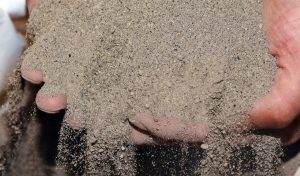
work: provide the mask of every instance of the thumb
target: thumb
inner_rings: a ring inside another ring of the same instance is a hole
[[[292,122],[295,117],[295,111],[288,104],[288,103],[275,93],[273,93],[277,90],[273,91],[261,99],[254,103],[254,105],[252,109],[249,114],[251,123],[252,123],[254,127],[261,129],[278,129],[283,128],[287,126]]]

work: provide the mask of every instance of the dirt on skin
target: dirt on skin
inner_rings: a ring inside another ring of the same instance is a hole
[[[280,152],[278,139],[261,134],[250,134],[253,143],[236,144],[243,139],[242,135],[232,129],[247,118],[245,114],[254,100],[268,92],[276,69],[274,61],[268,52],[262,29],[262,0],[229,0],[225,1],[173,0],[158,0],[154,1],[134,0],[107,1],[103,0],[43,0],[38,9],[33,11],[28,27],[29,37],[34,44],[25,52],[23,63],[33,68],[42,70],[46,82],[41,91],[45,95],[64,93],[68,98],[67,118],[78,118],[85,128],[79,130],[71,129],[64,123],[61,132],[60,151],[57,159],[71,174],[110,175],[280,175],[278,169]],[[128,143],[129,125],[126,119],[140,113],[149,113],[157,118],[177,117],[186,122],[208,122],[211,127],[206,145],[194,144],[180,144],[176,146],[153,147],[149,146],[137,147]]]

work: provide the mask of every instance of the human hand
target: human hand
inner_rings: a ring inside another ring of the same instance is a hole
[[[196,142],[200,142],[206,139],[207,133],[207,124],[202,123],[192,124],[186,124],[182,122],[176,118],[165,118],[158,121],[154,121],[153,117],[149,116],[142,115],[138,115],[130,120],[130,127],[132,131],[131,136],[131,142],[138,144],[145,144],[162,142],[167,141],[173,141]],[[66,96],[42,97],[37,96],[37,106],[42,110],[49,113],[54,113],[58,110],[64,109],[67,103]],[[23,78],[32,83],[37,84],[43,82],[43,74],[38,70],[31,70],[26,68],[22,68],[22,74]],[[38,5],[38,0],[27,0],[27,5],[30,12]],[[71,122],[67,121],[72,127],[77,126],[75,127],[81,126],[76,122]]]
[[[208,124],[201,122],[185,123],[177,118],[165,118],[155,119],[151,116],[141,114],[129,119],[130,126],[131,130],[130,141],[135,144],[139,145],[144,144],[166,144],[170,142],[184,142],[188,143],[195,142],[203,142],[206,140],[208,131]]]
[[[274,84],[270,93],[255,103],[253,108],[250,113],[250,121],[256,128],[263,129],[280,129],[279,138],[280,136],[283,144],[288,145],[297,142],[300,138],[300,117],[299,119],[300,111],[300,1],[296,0],[264,0],[264,21],[265,29],[270,48],[271,54],[276,57],[276,61],[278,68]]]
[[[39,0],[25,0],[28,2],[26,2],[28,10],[30,13],[38,4]]]

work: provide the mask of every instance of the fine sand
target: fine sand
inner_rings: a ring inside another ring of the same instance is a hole
[[[228,0],[224,1],[174,0],[122,0],[116,1],[94,0],[43,0],[39,8],[33,11],[28,27],[28,36],[33,45],[25,52],[24,63],[33,68],[42,70],[46,81],[40,92],[46,95],[65,93],[68,97],[67,119],[71,116],[80,120],[85,128],[78,130],[70,129],[64,122],[60,136],[58,163],[72,174],[87,173],[97,175],[279,175],[278,169],[280,152],[278,140],[269,136],[249,134],[253,142],[249,144],[236,145],[244,137],[232,129],[239,123],[244,121],[246,117],[245,113],[256,99],[267,93],[271,86],[276,68],[273,58],[269,55],[262,29],[262,0]],[[208,122],[210,126],[208,141],[201,150],[200,144],[183,144],[172,146],[153,147],[149,146],[137,147],[128,143],[129,125],[126,119],[140,113],[148,113],[158,118],[177,117],[186,122]]]

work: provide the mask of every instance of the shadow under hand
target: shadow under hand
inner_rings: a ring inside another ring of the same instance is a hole
[[[199,144],[186,144],[182,145],[178,144],[174,144],[170,146],[160,146],[146,145],[138,146],[136,151],[137,157],[136,155],[137,169],[137,176],[151,176],[155,175],[157,176],[178,175],[194,175],[196,171],[200,164],[200,162],[204,156],[204,152],[199,146]]]

